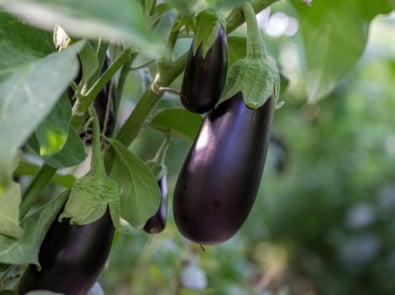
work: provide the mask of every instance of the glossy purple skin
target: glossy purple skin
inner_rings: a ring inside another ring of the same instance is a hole
[[[223,27],[221,25],[220,27],[217,38],[212,46],[208,51],[205,57],[202,56],[202,46],[200,45],[195,55],[193,55],[193,43],[190,49],[188,59],[185,70],[180,93],[181,101],[185,108],[190,111],[196,113],[204,113],[209,111],[215,106],[219,99],[225,83],[227,67],[227,48],[226,35]]]
[[[100,274],[106,262],[109,255],[114,233],[114,229],[108,209],[105,214],[100,219],[93,223],[81,226],[69,224],[69,220],[64,219],[60,223],[56,219],[50,228],[41,246],[39,254],[39,260],[42,268],[39,272],[36,266],[32,265],[28,266],[19,283],[19,294],[23,294],[35,290],[47,290],[68,295],[85,295],[93,286]]]
[[[270,135],[271,125],[275,101],[274,97],[270,97],[266,103],[258,109],[252,109],[246,106],[240,93],[221,104],[207,115],[179,174],[174,193],[173,208],[175,222],[182,235],[195,242],[202,244],[217,244],[230,238],[239,230],[249,214],[256,197],[260,183],[265,161]]]
[[[149,218],[143,228],[144,231],[151,234],[153,233],[157,233],[161,232],[165,229],[167,218],[167,187],[166,176],[164,175],[158,180],[158,184],[160,188],[161,194],[161,198],[158,210],[157,211],[154,215]]]

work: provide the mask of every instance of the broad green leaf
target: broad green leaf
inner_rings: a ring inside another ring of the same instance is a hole
[[[167,109],[162,111],[155,116],[150,123],[150,126],[156,129],[166,132],[172,132],[190,140],[194,140],[199,130],[203,120],[201,116],[185,110],[183,109],[175,109]]]
[[[361,57],[364,51],[366,44],[368,35],[369,23],[374,16],[381,13],[388,13],[391,9],[389,4],[382,1],[358,1],[354,0],[350,1],[337,0],[329,1],[315,1],[309,6],[299,0],[291,0],[299,16],[299,23],[304,45],[304,53],[306,65],[306,79],[308,102],[315,102],[324,97],[335,88],[339,82],[355,65]]]
[[[140,227],[144,225],[147,219],[155,213],[160,199],[160,191],[156,180],[144,162],[136,156],[117,140],[109,140],[116,153],[112,173],[114,180],[118,182],[120,189],[120,195],[121,199],[120,206],[120,213],[121,217],[130,223],[133,227]]]
[[[81,163],[86,157],[84,146],[80,138],[70,126],[66,142],[61,150],[57,153],[49,157],[46,157],[44,160],[51,166],[58,169],[75,166]]]
[[[0,168],[0,195],[3,190],[3,193],[10,182],[12,170],[12,161],[14,161],[17,150],[52,109],[75,75],[77,70],[77,61],[76,56],[83,46],[84,42],[79,42],[64,51],[53,53],[45,57],[24,63],[19,64],[11,68],[0,69],[0,92],[2,96],[0,98],[0,139]]]
[[[71,105],[67,96],[63,95],[56,104],[45,120],[40,124],[36,131],[36,136],[40,145],[40,156],[49,156],[60,151],[62,149],[66,142],[68,135],[69,126],[71,117]]]
[[[112,1],[102,0],[0,0],[0,6],[3,6],[5,10],[18,16],[31,24],[51,31],[55,25],[59,25],[71,36],[92,39],[101,38],[106,41],[126,44],[142,50],[143,54],[159,57],[165,50],[165,41],[151,31],[149,23],[140,4],[136,1],[124,0],[114,0]]]
[[[48,32],[37,29],[19,21],[14,17],[3,12],[0,12],[0,71],[6,70],[8,68],[13,68],[19,65],[27,64],[45,56],[55,50],[52,40],[52,34]]]
[[[65,192],[54,198],[39,209],[26,217],[22,222],[23,232],[21,238],[17,240],[1,235],[0,236],[0,263],[22,265],[31,263],[34,264],[39,265],[38,256],[40,246],[50,226],[55,219],[63,205],[68,195],[68,191]]]
[[[19,225],[19,207],[21,199],[20,185],[16,183],[12,183],[4,195],[0,195],[0,235],[4,235],[13,238],[18,239],[20,236],[22,231]]]

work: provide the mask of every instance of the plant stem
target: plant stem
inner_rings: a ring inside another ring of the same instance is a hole
[[[151,88],[148,88],[141,98],[137,104],[135,108],[122,127],[116,137],[120,142],[127,146],[136,138],[150,113],[159,101],[163,93],[158,93],[154,92]],[[166,87],[170,85],[178,76],[182,71],[186,62],[187,55],[185,54],[181,57],[170,66],[165,67],[160,73],[159,79],[157,80],[158,85]]]
[[[249,2],[245,2],[242,6],[243,13],[247,24],[247,56],[253,58],[266,58],[266,51],[258,26],[255,12],[253,8]]]
[[[244,23],[244,17],[242,12],[240,8],[236,8],[228,15],[227,20],[227,26],[226,30],[228,34],[229,33],[233,31],[242,24]],[[255,0],[250,3],[252,6],[256,14],[257,14],[268,7],[272,4],[278,1],[279,0]]]
[[[99,120],[94,107],[92,104],[89,108],[89,113],[91,117],[93,119],[92,123],[93,127],[92,153],[91,165],[90,174],[96,176],[105,174],[105,170],[103,160],[101,156],[101,143],[100,136],[101,138],[100,131],[100,125]]]
[[[54,168],[46,164],[44,164],[39,171],[36,176],[32,181],[22,197],[22,201],[20,207],[20,218],[22,219],[27,213],[33,205],[37,202],[40,197],[42,192],[46,187],[50,180],[56,172],[56,168]]]
[[[79,93],[77,101],[73,109],[73,114],[71,122],[71,126],[75,129],[78,130],[84,120],[84,116],[90,106],[103,87],[105,87],[106,84],[122,66],[130,60],[131,56],[131,49],[124,49],[120,54],[103,74],[94,84],[84,95],[80,94]]]

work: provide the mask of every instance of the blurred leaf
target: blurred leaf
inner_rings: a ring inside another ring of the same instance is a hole
[[[228,36],[227,39],[228,59],[228,68],[230,68],[233,63],[237,60],[245,57],[246,55],[246,39],[245,37],[237,36]]]
[[[100,0],[0,0],[0,4],[5,10],[18,16],[30,23],[34,25],[51,31],[55,25],[59,25],[71,36],[93,39],[94,38],[101,38],[109,42],[123,43],[141,49],[143,54],[151,55],[157,57],[161,56],[165,50],[164,41],[150,30],[150,26],[142,8],[136,1],[122,0],[114,0],[112,1]]]
[[[0,263],[21,265],[33,263],[38,265],[38,255],[41,243],[45,236],[47,231],[63,205],[68,195],[68,191],[65,192],[54,198],[39,209],[25,218],[22,223],[23,233],[20,239],[18,240],[13,239],[0,235]]]
[[[144,225],[147,219],[155,213],[159,202],[161,194],[156,180],[144,162],[136,156],[122,144],[115,140],[109,140],[116,153],[112,173],[113,178],[118,182],[120,189],[121,202],[120,207],[120,211],[121,217],[129,222],[133,227],[140,227]]]
[[[206,0],[206,3],[209,5],[219,7],[229,7],[238,6],[247,1],[245,0]]]
[[[194,140],[200,128],[203,119],[201,116],[185,110],[183,109],[167,109],[162,111],[155,116],[150,123],[150,126],[156,129],[166,132],[170,131],[182,136],[190,140]]]
[[[364,51],[368,35],[369,23],[374,16],[381,13],[386,13],[390,12],[391,8],[388,3],[383,4],[383,1],[345,1],[341,0],[327,1],[315,1],[309,6],[299,0],[293,0],[292,2],[299,15],[299,22],[304,44],[304,52],[307,76],[306,77],[308,101],[312,103],[321,99],[334,89],[339,82],[355,65],[361,57]]]
[[[22,230],[19,225],[19,207],[21,199],[20,185],[16,183],[12,183],[8,188],[5,194],[0,195],[0,235],[4,235],[12,238],[17,239],[20,237]]]
[[[87,295],[105,295],[103,290],[99,282],[96,282],[94,285],[89,291]]]
[[[36,130],[36,136],[38,141],[40,145],[40,156],[49,156],[60,151],[66,142],[68,135],[69,126],[71,117],[71,105],[67,96],[63,95],[56,104],[45,120],[42,122]]]
[[[70,167],[80,164],[86,157],[84,145],[78,134],[70,127],[69,130],[69,134],[67,138],[66,142],[62,148],[59,152],[49,157],[45,158],[46,163],[55,168],[59,169],[63,168]]]
[[[1,71],[31,62],[43,57],[55,50],[52,40],[52,34],[48,32],[37,29],[19,21],[14,17],[3,12],[0,12],[0,67]]]
[[[0,69],[0,92],[3,95],[0,101],[0,138],[2,138],[0,145],[0,165],[2,168],[0,174],[0,192],[5,190],[11,179],[12,167],[12,162],[15,159],[16,151],[24,142],[38,125],[47,115],[51,110],[61,95],[65,90],[75,75],[77,68],[76,54],[80,51],[84,43],[79,42],[63,51],[51,54],[41,59],[27,61],[25,60],[15,66]]]
[[[206,274],[203,269],[194,263],[189,263],[191,264],[188,264],[182,269],[181,274],[181,282],[184,287],[190,289],[196,289],[201,290],[207,288],[207,283],[208,285]]]

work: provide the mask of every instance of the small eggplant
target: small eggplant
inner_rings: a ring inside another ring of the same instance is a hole
[[[210,110],[215,106],[219,99],[225,83],[227,68],[227,47],[225,30],[222,25],[220,25],[217,38],[210,49],[208,51],[205,57],[203,58],[202,45],[199,46],[195,56],[193,53],[193,43],[190,49],[188,59],[183,78],[180,95],[182,103],[187,110],[196,113],[204,113]]]
[[[167,188],[166,175],[164,175],[159,179],[158,183],[161,193],[161,198],[158,210],[157,211],[154,215],[149,218],[143,228],[145,232],[150,233],[158,233],[163,231],[166,225],[167,217]]]
[[[225,101],[207,115],[179,174],[174,192],[173,207],[175,222],[179,230],[186,238],[201,244],[217,244],[230,238],[238,231],[248,216],[255,200],[260,183],[265,161],[267,148],[270,138],[271,125],[275,103],[275,99],[272,95],[259,109],[251,109],[245,103],[241,93],[238,93],[231,98]]]

